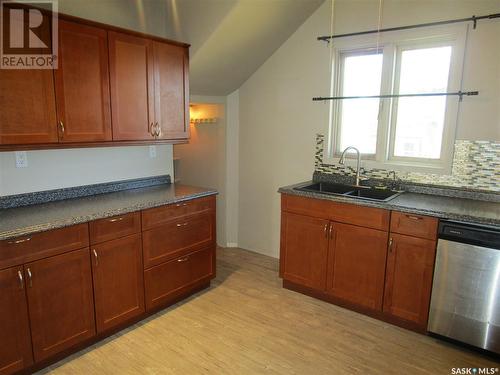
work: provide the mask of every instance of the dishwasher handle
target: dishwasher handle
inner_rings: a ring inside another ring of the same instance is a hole
[[[441,220],[439,224],[438,235],[439,238],[451,241],[485,247],[496,249],[500,250],[500,228],[497,229],[492,227],[473,224],[462,223],[450,221]]]

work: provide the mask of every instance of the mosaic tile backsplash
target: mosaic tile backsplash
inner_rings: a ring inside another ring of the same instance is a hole
[[[500,193],[500,142],[482,141],[475,141],[457,140],[455,143],[455,149],[452,167],[452,171],[450,175],[442,175],[426,173],[406,172],[397,172],[397,177],[403,181],[415,183],[444,186],[491,191]],[[317,133],[316,140],[315,167],[315,172],[330,174],[334,174],[354,175],[355,171],[352,167],[340,165],[323,164],[323,157],[325,142],[324,135]],[[363,169],[363,176],[370,178],[382,179],[387,177],[388,170],[384,169]]]

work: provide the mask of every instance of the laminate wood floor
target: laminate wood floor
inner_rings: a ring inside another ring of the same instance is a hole
[[[450,374],[453,367],[500,367],[494,360],[438,340],[411,332],[336,306],[282,288],[277,272],[278,260],[239,249],[218,249],[217,277],[210,288],[119,333],[44,370],[40,374],[202,374]]]

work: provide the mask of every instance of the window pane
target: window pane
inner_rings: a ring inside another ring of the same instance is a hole
[[[375,154],[376,150],[379,104],[379,98],[375,99],[360,99],[342,100],[340,103],[341,112],[340,151],[349,146],[356,146],[362,153],[369,154]],[[383,57],[381,53],[372,53],[363,55],[359,54],[344,57],[343,67],[342,88],[341,96],[356,96],[379,95],[380,93]]]
[[[439,97],[419,97],[399,98],[398,103],[394,150],[394,156],[407,157],[440,159],[446,106],[446,96]],[[401,59],[400,82],[399,94],[419,93],[447,92],[451,54],[452,50],[450,46],[409,50],[402,52]]]

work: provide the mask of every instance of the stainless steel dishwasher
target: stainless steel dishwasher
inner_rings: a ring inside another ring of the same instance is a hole
[[[430,332],[500,354],[500,228],[462,223],[450,221],[441,221],[439,225],[437,253],[434,274],[428,328]]]

